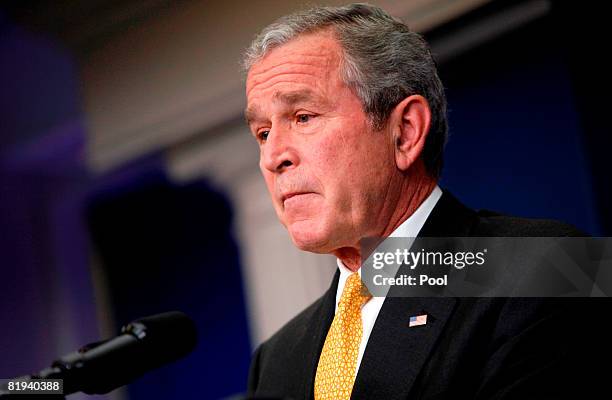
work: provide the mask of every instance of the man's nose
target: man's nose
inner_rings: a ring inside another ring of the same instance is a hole
[[[266,142],[262,148],[261,161],[262,166],[271,172],[281,172],[298,164],[298,156],[295,148],[292,144],[289,132],[284,131],[280,129],[272,128],[269,132]]]

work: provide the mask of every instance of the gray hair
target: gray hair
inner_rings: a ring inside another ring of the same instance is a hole
[[[331,28],[344,51],[341,68],[342,78],[360,100],[364,110],[376,130],[382,128],[396,105],[410,95],[420,94],[428,101],[432,114],[430,131],[423,150],[423,160],[428,173],[435,178],[439,178],[443,161],[442,153],[447,137],[448,127],[444,89],[437,73],[436,65],[429,48],[422,36],[409,30],[408,26],[392,17],[380,8],[367,4],[353,4],[340,7],[318,7],[284,16],[262,30],[256,37],[245,53],[243,64],[246,71],[271,50],[290,41],[299,35]]]

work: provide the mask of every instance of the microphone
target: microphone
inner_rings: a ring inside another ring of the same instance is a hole
[[[120,336],[104,341],[90,344],[53,362],[50,368],[44,369],[38,374],[27,377],[24,379],[63,379],[63,393],[67,395],[80,391],[89,394],[105,394],[136,379],[145,373],[186,356],[194,349],[197,343],[197,334],[195,323],[184,313],[174,311],[138,319],[122,327]]]

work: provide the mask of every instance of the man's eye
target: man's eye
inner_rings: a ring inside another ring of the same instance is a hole
[[[306,114],[300,114],[298,115],[297,116],[297,122],[300,123],[305,123],[309,121],[312,117],[312,115]]]
[[[259,140],[263,142],[265,142],[266,141],[269,134],[269,130],[263,130],[265,131],[260,131],[257,135]]]

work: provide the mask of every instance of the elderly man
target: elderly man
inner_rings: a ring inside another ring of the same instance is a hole
[[[560,334],[556,308],[548,302],[522,299],[373,298],[363,290],[359,277],[362,255],[359,243],[363,237],[414,236],[559,236],[576,234],[572,227],[549,221],[531,221],[472,211],[437,186],[447,132],[445,95],[427,44],[420,36],[375,6],[361,5],[317,8],[284,17],[263,30],[252,44],[246,56],[247,122],[260,147],[260,167],[278,216],[298,248],[310,252],[335,254],[339,268],[328,291],[256,350],[249,379],[249,390],[252,395],[299,399],[378,398],[382,399],[453,398],[541,398],[560,389],[565,373],[566,338]],[[427,323],[411,324],[410,317],[428,315]]]

